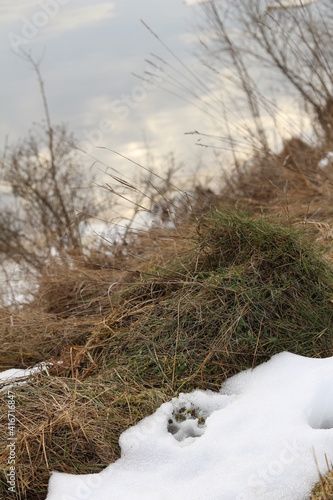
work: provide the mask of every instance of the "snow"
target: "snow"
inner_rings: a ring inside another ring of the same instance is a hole
[[[25,383],[33,374],[39,373],[43,371],[47,371],[48,367],[52,366],[52,363],[47,363],[43,362],[33,367],[25,369],[10,369],[0,372],[0,392],[11,387],[14,385],[21,385]]]
[[[318,166],[320,169],[324,169],[332,163],[333,159],[333,152],[329,151],[327,154],[324,158],[319,161]]]
[[[182,394],[161,406],[156,412],[122,434],[120,438],[121,458],[100,473],[79,476],[53,472],[50,479],[47,500],[183,500],[187,498],[194,500],[299,500],[309,498],[312,487],[318,480],[317,460],[322,475],[327,472],[325,453],[330,464],[333,460],[333,358],[313,359],[282,352],[253,370],[244,371],[226,381],[218,393],[197,390],[189,394]]]

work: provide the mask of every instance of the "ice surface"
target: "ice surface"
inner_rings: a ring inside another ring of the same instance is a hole
[[[314,455],[318,462],[322,475],[327,471],[325,453],[329,463],[333,463],[333,358],[319,359],[306,358],[288,353],[281,353],[252,371],[248,370],[229,379],[222,387],[220,394],[209,391],[195,391],[189,394],[183,394],[160,407],[155,414],[146,418],[120,436],[121,458],[100,473],[80,476],[54,472],[50,479],[47,500],[183,500],[272,500],[276,499],[295,500],[307,499],[318,476]]]

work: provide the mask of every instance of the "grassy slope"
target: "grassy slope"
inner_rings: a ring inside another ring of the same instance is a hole
[[[303,148],[289,148],[285,153],[255,158],[249,168],[237,171],[219,197],[200,201],[196,208],[191,200],[187,214],[177,214],[176,229],[156,229],[132,237],[110,257],[102,252],[83,259],[76,258],[70,266],[54,262],[40,279],[39,295],[29,307],[0,310],[0,369],[28,366],[44,360],[61,361],[46,373],[36,376],[33,382],[16,388],[17,444],[17,499],[44,499],[50,470],[78,473],[97,472],[119,456],[119,434],[181,391],[189,391],[197,387],[217,390],[227,377],[245,368],[252,367],[283,350],[316,357],[333,355],[332,304],[333,290],[331,236],[333,217],[332,174],[316,170],[317,161],[328,151],[320,150],[306,156],[306,169],[301,169],[304,162]],[[8,498],[5,472],[7,457],[4,444],[7,434],[7,415],[1,411],[0,420],[1,449],[0,498]],[[332,498],[330,474],[316,488],[313,494],[316,499]],[[233,205],[246,206],[246,211],[220,209]],[[7,405],[6,394],[1,393],[2,404]]]
[[[34,382],[17,388],[17,449],[18,489],[20,497],[30,499],[44,498],[50,469],[74,473],[97,472],[119,456],[118,438],[121,432],[155,410],[159,405],[181,391],[189,391],[197,387],[217,390],[227,377],[245,368],[253,367],[276,353],[285,350],[313,357],[333,355],[333,276],[331,266],[323,259],[308,230],[270,221],[262,216],[250,216],[240,211],[214,210],[183,228],[179,226],[175,231],[152,236],[154,249],[159,240],[162,256],[149,267],[150,258],[143,259],[144,252],[129,272],[129,262],[120,263],[128,270],[117,277],[118,282],[111,294],[101,295],[100,289],[106,289],[99,279],[95,299],[100,300],[102,313],[97,314],[92,292],[85,282],[84,290],[90,290],[83,303],[84,292],[77,294],[77,282],[63,272],[62,279],[72,283],[73,292],[70,313],[67,308],[54,312],[52,296],[33,305],[44,309],[42,314],[26,309],[11,313],[11,322],[3,311],[8,326],[1,329],[1,341],[7,343],[7,352],[12,353],[11,364],[20,359],[22,364],[52,357],[63,362],[49,372],[36,377]],[[0,494],[6,499],[5,477],[2,472]],[[2,412],[0,426],[6,436],[6,415]],[[112,279],[111,263],[105,269],[105,278]],[[144,246],[148,254],[152,251],[147,239]],[[14,350],[21,341],[20,353]],[[87,281],[90,273],[85,269],[84,274]],[[6,460],[5,452],[1,458],[3,465]],[[94,270],[90,281],[97,278]],[[33,331],[38,332],[37,342]]]

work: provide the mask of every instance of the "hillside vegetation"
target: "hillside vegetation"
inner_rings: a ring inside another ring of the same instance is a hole
[[[57,129],[51,122],[39,67],[26,53],[38,77],[47,120],[42,138],[31,137],[9,153],[7,163],[0,164],[20,208],[20,220],[11,208],[0,214],[0,252],[5,271],[8,261],[23,266],[30,288],[30,302],[8,305],[3,297],[0,313],[0,369],[23,368],[46,362],[45,369],[24,384],[16,386],[16,498],[22,500],[44,500],[51,470],[77,474],[98,472],[119,457],[119,437],[122,432],[156,410],[164,402],[182,392],[199,388],[217,391],[226,378],[268,360],[274,354],[285,351],[310,357],[333,357],[333,165],[332,18],[319,10],[287,9],[277,2],[262,13],[261,0],[235,1],[244,36],[233,39],[225,20],[230,2],[203,2],[208,37],[202,43],[208,66],[219,78],[226,74],[249,108],[249,118],[234,138],[228,122],[226,136],[214,136],[216,148],[233,150],[233,170],[217,156],[226,174],[215,181],[215,194],[205,185],[194,184],[187,193],[173,182],[171,171],[158,175],[143,167],[150,175],[142,188],[113,175],[119,191],[107,184],[108,212],[111,220],[115,194],[131,202],[134,216],[118,239],[101,238],[98,245],[86,245],[81,227],[89,220],[88,213],[102,217],[91,191],[76,188],[81,173],[71,135],[62,127]],[[279,134],[279,109],[263,96],[245,57],[280,73],[298,95],[311,120],[312,130],[301,135],[298,122],[274,152],[269,146],[269,133],[262,124],[269,114]],[[196,89],[192,96],[204,95],[204,104],[215,119],[227,116],[224,104],[208,93],[208,86],[182,65],[187,81]],[[8,498],[7,470],[8,413],[1,412],[0,498]],[[329,463],[327,474],[313,489],[312,499],[333,498],[333,474]],[[156,224],[144,231],[134,230],[134,219],[146,209]],[[0,393],[1,405],[7,407],[6,391]],[[247,160],[237,152],[242,146],[248,151]],[[330,0],[321,2],[330,12]],[[195,131],[203,139],[214,137]]]
[[[173,229],[159,228],[133,235],[113,255],[73,259],[70,267],[56,262],[40,279],[39,289],[32,304],[16,308],[6,308],[1,311],[1,368],[24,367],[43,361],[51,361],[53,365],[29,382],[15,389],[17,400],[17,428],[18,498],[31,499],[44,498],[51,470],[75,473],[97,472],[119,457],[118,437],[125,429],[156,410],[158,406],[179,393],[197,388],[217,390],[226,378],[246,368],[252,368],[278,352],[287,351],[311,357],[333,356],[333,279],[329,231],[332,221],[328,195],[312,197],[314,214],[325,213],[321,219],[310,217],[309,208],[297,200],[306,195],[303,184],[297,185],[298,177],[293,174],[291,203],[278,210],[279,198],[261,201],[252,194],[249,199],[245,188],[241,198],[242,209],[235,206],[236,200],[221,193],[205,211],[191,204],[186,213],[179,214]],[[3,412],[0,425],[5,436],[7,421]],[[3,474],[1,495],[6,498],[6,479]],[[256,164],[257,175],[266,176]]]

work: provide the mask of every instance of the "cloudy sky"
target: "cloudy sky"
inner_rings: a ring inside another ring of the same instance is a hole
[[[195,137],[184,133],[208,125],[205,114],[194,106],[162,88],[168,88],[168,77],[149,63],[147,59],[159,65],[159,61],[151,52],[184,72],[183,67],[140,21],[144,20],[175,54],[196,72],[200,66],[194,54],[196,16],[192,5],[181,0],[158,1],[154,0],[46,0],[33,1],[16,0],[14,9],[12,0],[0,0],[0,20],[2,39],[0,54],[3,69],[2,78],[0,135],[2,148],[6,138],[12,143],[25,137],[33,122],[41,123],[44,115],[37,79],[30,65],[16,54],[23,47],[37,60],[41,59],[40,68],[44,81],[53,124],[65,122],[75,134],[81,147],[90,154],[123,171],[130,171],[134,166],[95,146],[106,146],[138,161],[145,161],[147,146],[154,157],[156,165],[161,168],[168,163],[167,156],[173,151],[177,162],[186,162],[186,173],[193,171],[204,150],[195,146]],[[155,78],[146,76],[146,71],[157,73]],[[147,82],[136,77],[133,73],[151,80]]]
[[[174,153],[177,164],[183,164],[184,168],[178,172],[179,180],[193,175],[199,162],[205,165],[203,172],[218,176],[221,168],[214,156],[217,150],[196,146],[197,136],[185,133],[196,130],[208,134],[221,134],[219,119],[221,112],[212,102],[213,83],[208,82],[204,68],[198,59],[197,24],[201,20],[196,0],[41,0],[35,1],[15,0],[0,0],[0,25],[2,36],[0,51],[2,74],[0,137],[2,150],[7,139],[10,145],[26,136],[33,123],[41,124],[44,116],[41,97],[36,76],[30,65],[17,54],[22,48],[30,53],[35,60],[41,60],[40,69],[44,82],[53,124],[65,123],[76,136],[79,146],[89,154],[85,159],[91,165],[96,157],[129,179],[136,175],[134,164],[95,146],[105,146],[141,163],[149,162],[162,172],[169,164],[168,155]],[[217,99],[227,99],[227,87],[219,86]],[[189,87],[198,95],[196,100],[180,87]],[[161,38],[163,44],[141,23],[140,18]],[[286,99],[288,117],[299,111],[291,109]],[[241,109],[240,101],[234,100],[231,104]],[[197,86],[196,75],[205,83]],[[147,149],[155,160],[147,160]],[[281,85],[272,78],[271,86]],[[230,121],[238,126],[239,117]],[[133,73],[148,80],[138,79]],[[209,116],[209,108],[215,118]]]

